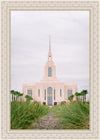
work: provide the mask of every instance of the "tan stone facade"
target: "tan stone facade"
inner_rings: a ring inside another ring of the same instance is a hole
[[[49,36],[49,45],[48,60],[45,66],[44,72],[44,76],[42,80],[41,79],[39,83],[27,83],[23,85],[23,91],[24,95],[23,97],[25,101],[25,95],[27,95],[27,94],[31,96],[32,96],[33,99],[37,101],[41,102],[41,104],[45,104],[51,106],[58,104],[59,104],[63,101],[69,102],[68,101],[68,97],[73,94],[74,95],[77,90],[77,85],[73,83],[64,83],[59,81],[56,76],[56,68],[52,59],[51,46],[51,39]],[[75,101],[75,96],[74,99]]]

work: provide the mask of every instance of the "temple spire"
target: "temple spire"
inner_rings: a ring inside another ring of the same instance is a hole
[[[48,61],[51,61],[52,60],[51,47],[51,36],[49,34],[49,48],[48,57]]]
[[[49,51],[51,51],[51,36],[49,34]]]

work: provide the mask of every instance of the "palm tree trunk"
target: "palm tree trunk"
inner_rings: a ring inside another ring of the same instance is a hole
[[[78,96],[76,96],[76,100],[78,101]]]
[[[13,94],[11,94],[12,96],[12,102],[13,100]]]
[[[20,103],[21,101],[21,95],[20,97]]]
[[[79,96],[77,96],[77,101],[79,101]]]
[[[84,94],[84,100],[85,102],[85,98],[86,98]]]
[[[83,103],[84,101],[84,95],[82,97],[83,99]]]
[[[86,101],[86,93],[85,95],[85,103]]]
[[[18,101],[18,94],[16,97],[16,101]]]

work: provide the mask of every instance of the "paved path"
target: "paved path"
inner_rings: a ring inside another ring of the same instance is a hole
[[[31,126],[31,130],[32,128],[35,129],[59,129],[59,126],[58,119],[53,112],[54,111],[50,111],[48,115],[47,115],[42,118],[40,119],[42,120],[37,121],[39,122],[33,123]]]

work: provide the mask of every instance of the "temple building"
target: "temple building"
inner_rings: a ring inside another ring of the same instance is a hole
[[[26,95],[30,95],[33,99],[33,100],[41,102],[41,104],[45,104],[49,106],[57,105],[59,104],[63,101],[68,102],[68,97],[72,95],[72,94],[74,95],[77,91],[77,85],[73,83],[67,83],[61,82],[57,79],[56,74],[56,68],[52,58],[51,47],[51,38],[49,35],[49,46],[48,59],[45,66],[44,71],[44,76],[42,80],[39,81],[41,82],[35,83],[27,83],[23,85],[23,89],[24,97],[23,95],[24,100],[26,100],[25,97]],[[75,95],[73,100],[76,100]]]

